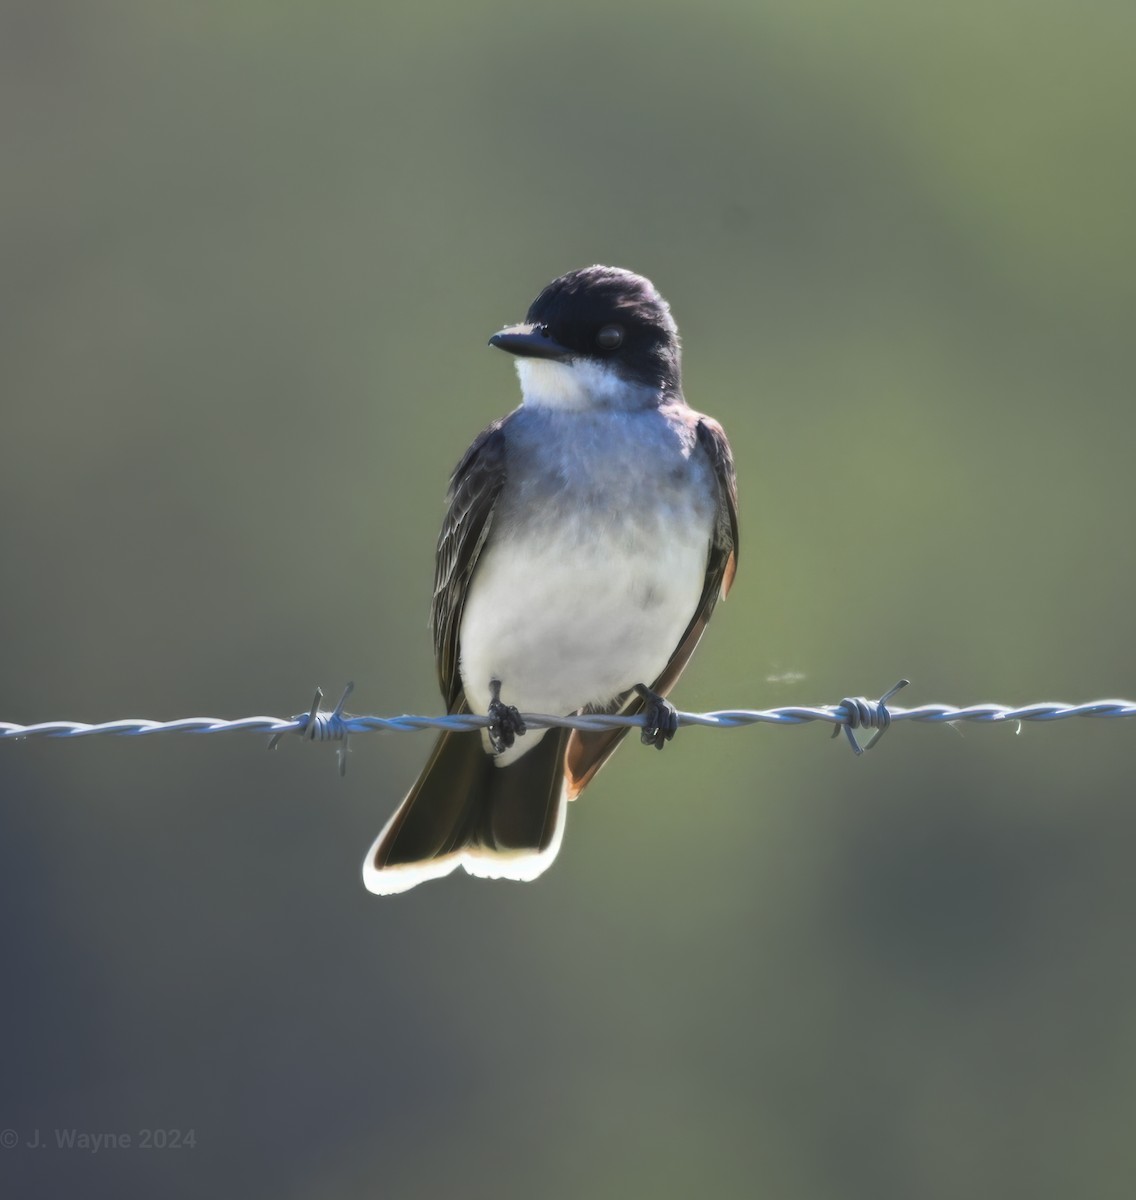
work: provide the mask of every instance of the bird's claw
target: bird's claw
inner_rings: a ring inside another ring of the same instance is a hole
[[[634,691],[646,702],[644,710],[644,724],[641,734],[641,740],[644,745],[652,745],[657,749],[661,750],[667,741],[673,738],[678,728],[678,713],[676,708],[664,697],[654,692],[643,684],[634,686]]]
[[[495,679],[490,682],[491,700],[487,711],[489,722],[487,729],[489,740],[495,752],[499,754],[510,748],[518,735],[524,735],[527,731],[526,725],[517,707],[505,704],[500,700],[501,681]]]

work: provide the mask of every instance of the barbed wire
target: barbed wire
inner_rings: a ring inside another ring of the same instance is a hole
[[[730,729],[759,724],[794,726],[812,722],[831,723],[834,737],[843,730],[857,756],[873,746],[892,723],[903,721],[937,724],[964,722],[1015,724],[1075,718],[1111,718],[1136,717],[1136,700],[1106,699],[1073,704],[1051,701],[1014,706],[987,702],[960,707],[935,703],[910,708],[892,707],[887,702],[909,682],[902,679],[879,700],[847,696],[835,705],[790,706],[767,709],[730,709],[696,713],[680,711],[676,714],[679,727]],[[247,732],[270,735],[269,749],[275,748],[285,733],[296,733],[314,741],[344,741],[339,757],[341,774],[345,769],[347,737],[369,732],[410,732],[424,730],[474,731],[488,727],[489,717],[466,713],[431,716],[405,715],[390,717],[347,714],[343,708],[355,685],[349,683],[333,711],[322,709],[323,693],[318,687],[311,709],[287,719],[261,715],[232,719],[193,717],[162,721],[134,718],[102,722],[52,721],[26,725],[0,721],[0,742],[33,738],[74,738],[96,736],[145,736],[170,733],[201,734]],[[564,728],[591,732],[644,726],[644,715],[578,714],[567,716],[521,713],[528,728]],[[873,736],[862,745],[855,736],[854,729],[873,729]]]

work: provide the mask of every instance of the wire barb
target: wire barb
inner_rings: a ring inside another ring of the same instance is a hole
[[[335,708],[328,713],[320,709],[324,696],[321,686],[317,686],[312,704],[308,713],[295,716],[289,726],[273,733],[268,744],[268,750],[275,750],[285,732],[295,732],[311,741],[323,741],[340,740],[343,744],[338,748],[337,756],[340,777],[345,777],[348,748],[349,729],[347,723],[351,719],[344,711],[344,705],[356,686],[351,680],[346,686]]]
[[[908,679],[900,679],[879,701],[873,702],[861,697],[845,697],[837,707],[846,713],[846,720],[834,727],[831,737],[836,738],[842,730],[857,757],[874,747],[890,726],[892,717],[886,702],[910,683]],[[865,744],[861,745],[852,731],[857,728],[871,728],[876,731]]]

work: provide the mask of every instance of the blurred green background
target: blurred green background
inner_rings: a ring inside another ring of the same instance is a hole
[[[726,424],[738,458],[744,540],[737,584],[675,696],[685,709],[829,702],[913,678],[903,703],[1080,700],[1136,693],[1133,544],[1136,12],[1131,4],[810,2],[412,4],[6,0],[0,7],[1,271],[0,276],[0,718],[19,721],[293,713],[355,678],[354,712],[438,712],[426,615],[446,476],[473,434],[519,399],[511,363],[484,345],[556,273],[599,260],[646,272],[670,300],[685,337],[687,397]],[[3,1125],[20,1133],[195,1128],[192,1151],[0,1150],[8,1192],[136,1196],[435,1197],[1130,1197],[1136,1184],[1136,1050],[1134,725],[1086,721],[1014,729],[899,726],[863,760],[818,728],[685,733],[660,757],[628,744],[573,809],[560,861],[530,887],[454,878],[384,901],[361,889],[360,858],[427,756],[429,734],[357,738],[342,782],[331,749],[289,740],[271,757],[257,736],[37,742],[0,746]]]

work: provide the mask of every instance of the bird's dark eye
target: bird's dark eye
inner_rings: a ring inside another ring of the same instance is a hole
[[[602,327],[596,336],[595,342],[602,350],[614,350],[622,344],[624,337],[624,329],[619,325],[611,324]]]

